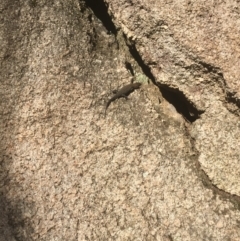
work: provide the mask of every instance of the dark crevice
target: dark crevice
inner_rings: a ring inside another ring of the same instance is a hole
[[[212,180],[210,178],[207,174],[202,168],[200,163],[198,160],[199,152],[196,150],[195,145],[195,140],[189,135],[188,135],[192,145],[193,149],[196,154],[192,156],[193,164],[194,164],[193,169],[196,174],[200,179],[205,187],[213,191],[214,196],[219,195],[223,200],[227,200],[231,201],[236,209],[240,210],[240,196],[236,195],[237,194],[232,194],[224,190],[217,187],[217,185],[213,184]]]
[[[150,79],[151,79],[152,82],[155,83],[155,79],[153,75],[149,66],[145,64],[135,46],[136,45],[128,45],[130,53],[135,60],[138,64],[142,70],[145,75]],[[126,36],[124,36],[125,38],[126,40]],[[127,40],[126,41],[127,43]]]
[[[236,105],[240,108],[240,98],[239,100],[236,96],[235,98],[235,93],[227,92],[226,97],[227,101],[234,103]]]
[[[164,98],[176,108],[177,112],[181,114],[186,120],[192,123],[197,120],[204,111],[199,111],[194,105],[194,104],[189,101],[183,93],[177,89],[171,88],[169,86],[159,83],[157,83],[158,88],[159,87]]]
[[[232,103],[236,106],[237,106],[238,110],[240,109],[240,99],[235,96],[236,92],[234,93],[227,91],[226,94],[226,98],[227,102]]]
[[[106,3],[102,0],[97,0],[99,1],[93,0],[85,0],[86,5],[92,10],[95,15],[103,24],[109,33],[113,33],[115,36],[117,32],[117,30],[109,14],[108,13],[108,9]]]
[[[208,72],[215,73],[217,74],[221,77],[223,77],[223,75],[221,71],[220,72],[220,68],[214,66],[208,63],[201,61],[197,62],[206,69],[207,69]]]
[[[130,63],[126,61],[125,60],[125,65],[126,69],[130,72],[133,77],[134,75],[134,71],[132,66],[131,63]]]
[[[199,111],[194,105],[194,104],[189,101],[183,93],[177,89],[172,88],[166,85],[160,83],[156,81],[151,71],[150,67],[145,64],[137,50],[135,46],[133,45],[129,45],[129,50],[131,54],[141,68],[143,72],[160,90],[164,98],[176,108],[177,112],[181,114],[184,118],[187,121],[192,123],[198,119],[203,112],[204,111]]]

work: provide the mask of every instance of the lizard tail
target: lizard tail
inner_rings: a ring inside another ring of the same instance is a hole
[[[105,116],[106,118],[106,113],[109,106],[111,102],[111,100],[109,100],[106,105],[105,112]]]

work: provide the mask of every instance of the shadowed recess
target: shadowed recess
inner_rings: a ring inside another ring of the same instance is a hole
[[[197,120],[204,111],[199,111],[186,97],[182,92],[176,89],[172,88],[169,87],[169,86],[162,84],[158,82],[156,84],[159,88],[164,98],[176,108],[177,112],[181,114],[186,120],[192,123]]]
[[[194,104],[190,102],[182,92],[177,89],[172,88],[166,85],[160,83],[156,81],[151,71],[150,67],[145,64],[137,50],[135,46],[136,45],[129,45],[129,50],[131,54],[141,68],[144,74],[157,86],[158,86],[164,98],[176,108],[177,112],[181,114],[186,120],[192,123],[193,122],[198,119],[203,112],[204,111],[199,111],[194,105]]]
[[[236,94],[236,92],[232,93],[229,91],[227,91],[226,96],[226,100],[229,102],[235,104],[240,110],[240,99],[239,99],[235,96]]]
[[[99,1],[93,0],[85,0],[86,5],[90,8],[98,19],[100,19],[103,24],[107,30],[107,31],[116,35],[117,31],[117,30],[109,14],[108,13],[107,8],[108,10],[106,3],[102,0],[97,0]]]

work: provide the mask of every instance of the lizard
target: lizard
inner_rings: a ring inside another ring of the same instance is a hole
[[[117,99],[124,97],[127,98],[128,95],[132,93],[135,89],[139,89],[141,85],[141,83],[137,82],[136,83],[132,83],[124,86],[110,99],[108,101],[106,105],[105,114],[106,115],[107,108],[108,108],[111,103],[112,102]]]

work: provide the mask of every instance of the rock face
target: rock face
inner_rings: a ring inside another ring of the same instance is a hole
[[[99,1],[97,6],[95,1],[44,1],[9,1],[5,0],[0,3],[1,18],[0,79],[1,100],[0,104],[1,196],[0,235],[3,240],[180,240],[239,240],[240,201],[239,172],[240,158],[240,86],[239,82],[240,50],[238,40],[240,35],[239,6],[233,0],[216,4],[200,1],[159,1],[139,0]],[[123,97],[111,103],[105,116],[105,107],[112,91],[132,82],[142,82],[141,88],[130,94],[127,101]]]
[[[240,83],[237,78],[240,74],[240,48],[238,42],[240,34],[240,27],[239,20],[240,12],[236,3],[221,4],[217,7],[211,3],[207,3],[200,1],[194,3],[190,1],[166,4],[158,1],[133,1],[132,4],[125,0],[116,2],[109,1],[111,12],[116,22],[124,31],[128,38],[132,39],[144,62],[150,69],[153,74],[154,81],[182,91],[187,98],[200,110],[204,112],[200,119],[196,121],[189,132],[196,142],[195,146],[200,153],[199,160],[203,169],[217,187],[232,194],[240,195],[240,171],[238,167],[240,163],[240,123],[239,119],[240,95]]]

